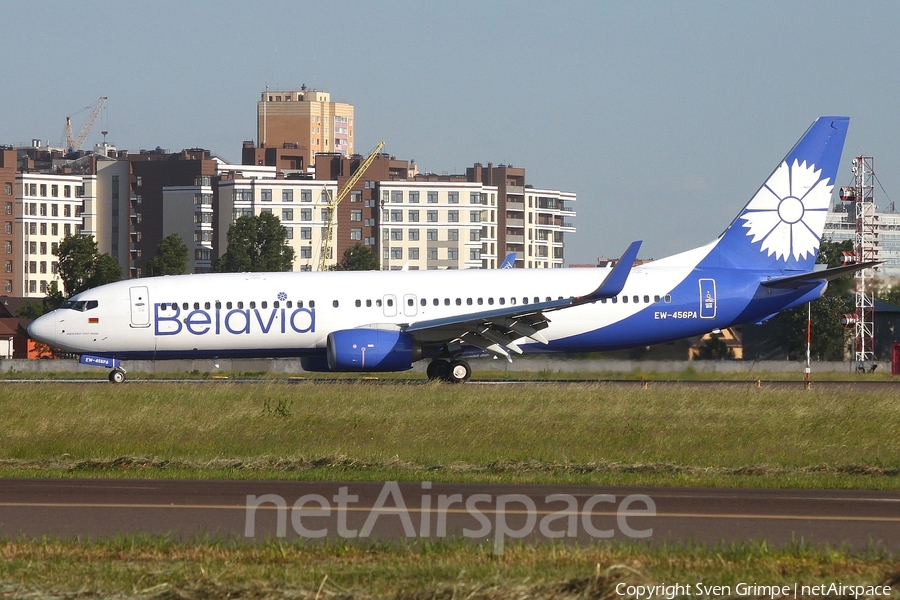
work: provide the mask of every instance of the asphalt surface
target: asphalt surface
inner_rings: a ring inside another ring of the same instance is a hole
[[[566,486],[417,483],[372,483],[85,479],[8,479],[0,481],[0,537],[107,538],[122,534],[164,534],[181,539],[203,536],[244,540],[251,543],[279,537],[319,539],[463,538],[493,544],[495,552],[514,540],[545,541],[558,539],[583,543],[599,539],[705,543],[763,541],[779,546],[798,540],[864,548],[875,542],[895,551],[900,545],[900,492]]]

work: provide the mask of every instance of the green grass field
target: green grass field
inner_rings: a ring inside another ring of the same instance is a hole
[[[584,383],[554,385],[534,383],[496,386],[374,385],[357,382],[320,384],[267,381],[252,384],[150,383],[109,384],[7,383],[0,387],[0,475],[9,476],[112,476],[412,480],[459,481],[895,489],[900,479],[900,404],[890,392],[852,392],[832,389],[792,390],[734,386],[649,386]]]
[[[900,403],[892,392],[738,386],[652,386],[591,383],[472,386],[261,381],[255,383],[131,382],[124,385],[4,382],[0,388],[0,475],[26,477],[165,477],[512,482],[893,489],[900,483]],[[577,548],[549,544],[510,547],[499,557],[489,547],[457,542],[396,544],[263,544],[258,547],[207,539],[188,542],[130,536],[106,541],[7,540],[0,544],[0,598],[37,597],[242,598],[614,598],[617,583],[652,585],[680,581],[733,585],[741,581],[774,584],[842,582],[848,584],[900,583],[900,559],[876,547],[864,552],[806,546],[652,547],[600,544]]]

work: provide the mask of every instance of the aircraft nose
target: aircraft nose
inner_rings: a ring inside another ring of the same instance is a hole
[[[43,343],[52,344],[56,333],[56,315],[52,313],[39,317],[28,326],[27,330],[29,337]]]

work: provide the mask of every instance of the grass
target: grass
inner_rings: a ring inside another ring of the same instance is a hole
[[[743,371],[725,372],[706,371],[701,368],[712,363],[698,361],[679,371],[648,371],[636,367],[629,371],[569,371],[548,369],[532,370],[495,370],[474,362],[474,381],[547,381],[570,380],[591,382],[604,381],[766,381],[790,381],[803,382],[804,364],[796,363],[793,371],[776,371],[758,370],[756,363],[749,361],[734,361],[744,367]],[[344,380],[356,382],[365,377],[379,380],[424,382],[425,378],[424,372],[411,371],[392,373],[375,373],[363,376],[357,373],[311,373],[293,374],[262,371],[206,371],[195,370],[188,372],[148,372],[128,371],[128,381],[168,380],[191,381],[223,378],[235,380],[262,380],[281,381],[288,380],[327,381]],[[105,380],[105,372],[98,369],[75,371],[62,370],[49,372],[29,371],[18,372],[11,369],[6,372],[0,372],[0,380],[95,380],[99,382]],[[888,370],[880,370],[875,373],[856,373],[851,370],[852,363],[847,363],[847,371],[817,371],[816,363],[812,363],[812,381],[884,382],[895,380]]]
[[[0,390],[0,476],[101,476],[409,480],[610,484],[893,489],[900,483],[900,449],[895,440],[900,427],[900,405],[892,392],[814,389],[810,391],[727,386],[648,386],[585,383],[488,386],[326,384],[308,383],[295,385],[266,380],[256,384],[130,383],[123,386],[5,383]]]
[[[849,586],[900,583],[900,562],[884,551],[874,547],[855,553],[839,549],[813,548],[801,542],[776,550],[757,543],[707,548],[689,545],[655,548],[634,545],[548,546],[511,545],[503,555],[494,555],[489,547],[454,541],[350,544],[266,543],[255,545],[197,540],[187,543],[135,536],[103,541],[10,540],[0,546],[0,597],[83,596],[129,595],[144,598],[391,598],[404,599],[445,598],[502,599],[523,598],[616,598],[616,585],[697,584],[731,586],[733,597],[740,582],[773,585],[816,584],[838,582]],[[692,595],[707,597],[692,589]]]
[[[290,384],[282,379],[264,378],[254,384],[131,382],[126,385],[4,382],[0,389],[0,476],[64,476],[447,481],[896,489],[900,483],[900,406],[893,392],[820,388],[810,390],[741,386],[664,386],[604,383],[516,384],[498,386],[380,385],[352,382]],[[133,597],[145,599],[266,598],[385,598],[410,599],[615,598],[617,584],[648,585],[694,582],[734,586],[751,581],[767,585],[900,583],[900,559],[880,547],[857,551],[796,543],[782,549],[754,543],[713,547],[601,544],[579,547],[551,544],[509,545],[499,557],[490,546],[460,540],[314,543],[271,541],[248,545],[238,540],[179,540],[131,535],[109,540],[0,539],[0,597]]]

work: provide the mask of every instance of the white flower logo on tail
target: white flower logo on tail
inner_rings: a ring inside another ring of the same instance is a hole
[[[742,226],[748,229],[747,235],[752,236],[751,243],[761,242],[761,250],[781,260],[788,261],[792,255],[795,260],[800,260],[813,253],[818,247],[825,224],[833,186],[825,179],[820,178],[821,172],[813,165],[802,164],[795,160],[791,167],[784,161],[748,204],[740,218],[746,222]]]

